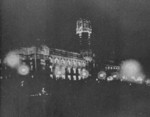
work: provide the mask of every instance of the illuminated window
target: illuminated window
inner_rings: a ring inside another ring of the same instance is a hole
[[[76,76],[74,74],[73,79],[74,80],[76,80]]]
[[[59,78],[59,74],[54,76],[56,77],[56,80],[60,79]]]
[[[76,68],[73,68],[73,72],[76,73]]]
[[[68,79],[71,80],[71,75],[68,75]]]
[[[78,68],[78,72],[80,75],[81,71],[81,68]]]
[[[69,67],[67,68],[69,73],[71,73],[71,68]]]
[[[53,66],[50,65],[49,67],[52,72],[52,70]]]
[[[58,63],[59,62],[58,58],[55,58],[54,61],[54,63]]]
[[[65,79],[65,75],[60,76],[63,78],[61,79]]]
[[[78,76],[78,80],[81,80],[81,76]]]

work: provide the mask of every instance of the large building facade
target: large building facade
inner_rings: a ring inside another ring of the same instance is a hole
[[[13,51],[15,52],[20,56],[21,62],[23,65],[27,65],[29,67],[30,73],[29,73],[31,77],[34,77],[34,73],[37,71],[46,71],[49,76],[50,77],[56,79],[61,79],[76,80],[80,80],[88,78],[90,75],[91,77],[91,70],[94,66],[95,62],[94,60],[92,51],[91,46],[91,38],[92,30],[90,21],[83,19],[79,19],[76,24],[76,33],[78,36],[77,40],[78,39],[80,43],[80,46],[79,51],[81,52],[71,52],[64,50],[53,48],[49,47],[45,45],[41,45],[40,47],[23,47]],[[1,78],[3,77],[2,75]]]

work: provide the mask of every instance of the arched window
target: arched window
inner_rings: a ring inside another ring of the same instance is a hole
[[[76,68],[77,64],[77,63],[74,59],[73,64]]]
[[[55,58],[54,62],[56,63],[60,63],[59,62],[58,58]]]
[[[61,64],[65,65],[65,60],[63,58],[61,61]]]
[[[69,59],[67,62],[68,65],[71,65],[71,61]]]

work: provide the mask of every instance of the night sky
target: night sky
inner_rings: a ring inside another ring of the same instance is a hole
[[[150,1],[146,0],[3,0],[2,5],[2,50],[7,51],[11,49],[18,48],[23,46],[27,47],[32,46],[37,46],[42,44],[46,44],[47,46],[52,47],[73,51],[78,50],[78,40],[75,34],[76,22],[79,18],[86,18],[91,20],[93,30],[92,41],[93,45],[93,49],[99,59],[109,58],[111,51],[115,49],[117,57],[123,58],[148,59],[150,58],[150,32]]]

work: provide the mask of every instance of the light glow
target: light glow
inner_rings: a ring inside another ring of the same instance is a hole
[[[20,65],[18,68],[18,74],[22,75],[26,75],[29,74],[29,67],[26,65]]]
[[[110,77],[107,77],[107,81],[112,81],[114,78],[112,76],[108,76]]]
[[[111,74],[114,79],[119,79],[120,77],[119,73],[118,72],[114,72]]]
[[[21,64],[20,57],[17,53],[18,52],[9,52],[5,58],[4,61],[5,64],[12,68],[16,68]]]
[[[103,79],[103,81],[106,77],[106,72],[104,71],[100,71],[98,74],[98,79]]]
[[[83,79],[88,77],[89,76],[89,72],[85,69],[83,69],[80,74],[80,75]]]
[[[142,68],[139,62],[135,60],[126,60],[128,61],[124,61],[121,66],[121,71],[120,72],[123,79],[121,80],[125,80],[130,82],[141,83],[144,81],[145,77],[145,76],[142,71]],[[124,77],[126,78],[123,78]]]

